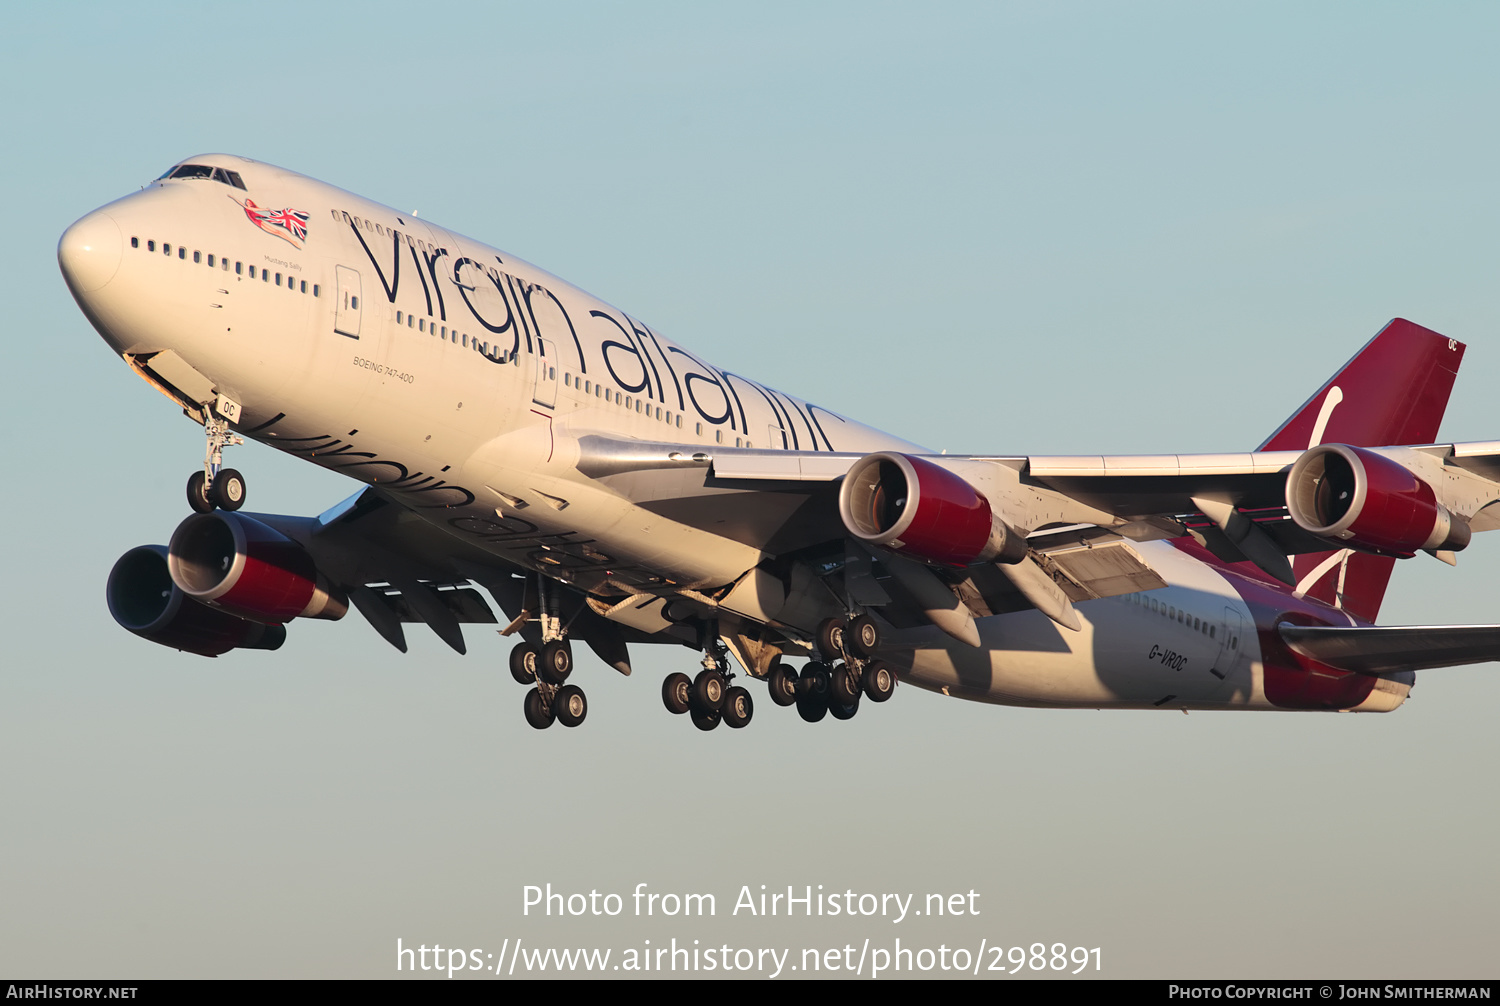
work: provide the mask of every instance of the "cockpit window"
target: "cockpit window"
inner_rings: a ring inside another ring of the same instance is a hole
[[[198,178],[214,180],[244,190],[246,186],[238,172],[206,165],[183,164],[170,169],[157,180],[174,179],[193,179]]]

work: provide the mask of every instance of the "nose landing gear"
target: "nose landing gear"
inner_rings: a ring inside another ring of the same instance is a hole
[[[188,504],[195,512],[207,513],[216,508],[228,511],[238,510],[244,503],[246,496],[245,480],[237,470],[222,467],[222,453],[225,447],[244,444],[244,439],[230,432],[229,421],[209,411],[205,420],[206,445],[204,467],[189,478],[186,489]]]

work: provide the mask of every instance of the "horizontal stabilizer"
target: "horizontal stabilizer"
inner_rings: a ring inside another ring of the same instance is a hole
[[[1381,675],[1413,670],[1461,665],[1500,660],[1500,625],[1352,627],[1301,626],[1283,622],[1277,626],[1281,637],[1291,649],[1298,653],[1334,667],[1366,674]]]

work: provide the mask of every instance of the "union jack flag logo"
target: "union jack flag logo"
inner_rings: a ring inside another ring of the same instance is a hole
[[[249,220],[262,230],[286,240],[299,249],[306,240],[310,213],[290,208],[274,210],[259,207],[251,199],[234,200],[241,206]]]

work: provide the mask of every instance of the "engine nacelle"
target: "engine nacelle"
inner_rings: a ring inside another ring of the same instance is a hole
[[[187,596],[173,583],[168,568],[168,548],[160,545],[143,545],[130,550],[117,561],[108,578],[105,598],[112,616],[124,628],[148,640],[177,649],[212,657],[236,648],[277,649],[287,637],[284,626],[262,624],[201,604]]]
[[[923,458],[882,451],[857,460],[844,479],[840,493],[840,513],[846,527],[855,537],[929,562],[952,566],[965,566],[979,561],[1018,562],[1026,557],[1026,540],[994,514],[985,496],[959,476]]]
[[[310,555],[303,547],[262,522],[238,513],[219,510],[190,516],[179,525],[172,537],[168,562],[172,581],[190,598],[256,621],[275,624],[296,617],[339,619],[347,612],[347,600],[322,580]]]
[[[1310,447],[1293,466],[1286,483],[1287,508],[1294,521],[1307,532],[1364,551],[1407,557],[1419,550],[1460,550],[1467,546],[1472,535],[1466,521],[1437,502],[1432,487],[1399,462],[1367,449],[1339,444]]]

